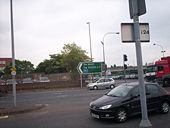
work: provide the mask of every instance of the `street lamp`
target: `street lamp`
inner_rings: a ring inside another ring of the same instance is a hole
[[[87,22],[87,23],[89,27],[89,37],[90,47],[90,51],[91,61],[92,63],[92,50],[91,39],[91,35],[90,26],[90,22]]]
[[[163,47],[162,45],[154,43],[153,45],[157,45],[157,46],[161,47],[162,50],[161,51],[163,55],[164,58],[164,53],[166,52]]]
[[[119,32],[109,32],[105,34],[104,33],[103,40],[101,42],[103,46],[103,59],[105,65],[105,54],[104,41],[105,37],[110,34],[119,34]]]
[[[14,34],[13,19],[13,4],[12,0],[10,0],[10,11],[11,25],[11,39],[12,53],[12,68],[14,72],[16,72],[15,69],[16,71],[15,64],[15,57],[14,42]],[[12,76],[13,84],[13,93],[14,103],[14,107],[16,107],[16,86],[15,77],[16,73],[12,74],[11,72]]]

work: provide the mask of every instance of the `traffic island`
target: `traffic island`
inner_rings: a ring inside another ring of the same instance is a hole
[[[30,106],[31,105],[27,106],[22,106],[12,107],[4,108],[0,108],[0,116],[13,115],[26,113],[34,111],[39,110],[45,107],[47,105],[40,104],[37,104]]]

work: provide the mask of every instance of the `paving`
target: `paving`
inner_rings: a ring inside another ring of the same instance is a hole
[[[40,104],[36,104],[34,105],[26,105],[28,106],[25,105],[23,106],[9,107],[0,108],[0,116],[4,116],[8,115],[19,114],[30,112],[34,111],[39,110],[45,107],[47,105]]]

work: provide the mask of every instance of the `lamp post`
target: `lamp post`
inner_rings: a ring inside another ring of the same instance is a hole
[[[164,58],[164,53],[166,52],[163,47],[162,45],[154,43],[153,45],[157,45],[157,46],[161,47],[162,51],[161,51],[163,55]]]
[[[103,46],[103,59],[105,65],[105,51],[104,44],[104,40],[107,35],[114,34],[119,34],[119,32],[109,32],[105,34],[104,33],[103,40],[101,42]]]
[[[91,61],[92,63],[92,51],[91,38],[91,33],[90,26],[90,22],[87,22],[89,29],[89,37],[90,47],[90,51]]]
[[[15,76],[16,74],[15,69],[16,71],[15,64],[15,57],[14,42],[14,34],[13,19],[13,4],[12,0],[10,0],[10,8],[11,22],[11,39],[12,53],[12,68],[15,73],[14,74],[10,73],[12,74],[13,88],[13,93],[14,103],[14,107],[16,107],[16,87]]]
[[[101,42],[103,46],[103,55],[104,67],[105,65],[105,50],[104,45],[104,43],[105,45],[104,40],[107,35],[114,34],[119,34],[119,32],[107,32],[109,33],[105,33]],[[105,76],[106,78],[106,67],[104,71]]]

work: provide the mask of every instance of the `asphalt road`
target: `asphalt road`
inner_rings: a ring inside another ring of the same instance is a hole
[[[89,91],[84,88],[75,88],[73,89],[69,89],[48,91],[32,92],[25,92],[23,93],[21,92],[17,94],[17,105],[44,104],[46,104],[46,107],[40,110],[28,113],[6,116],[4,118],[0,118],[0,128],[138,128],[141,120],[140,116],[136,116],[132,118],[131,118],[126,122],[122,124],[116,123],[115,121],[111,120],[97,120],[90,117],[89,112],[89,102],[101,96],[110,90],[99,90]],[[153,128],[170,128],[170,114],[164,115],[162,115],[158,113],[154,113],[148,116],[153,126]],[[12,105],[12,95],[8,95],[7,97],[0,97],[0,107],[3,107],[7,106]],[[170,88],[166,88],[166,89],[170,91]]]

